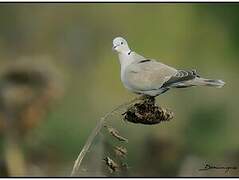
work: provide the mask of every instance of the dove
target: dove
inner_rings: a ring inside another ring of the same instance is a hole
[[[149,96],[155,97],[166,92],[167,91],[174,88],[185,88],[195,86],[204,86],[215,87],[220,88],[224,86],[225,82],[218,80],[202,78],[195,70],[178,70],[161,62],[151,58],[147,58],[131,50],[127,42],[124,38],[120,37],[113,38],[113,51],[117,52],[121,68],[120,72],[121,76],[121,80],[125,88],[134,93]]]

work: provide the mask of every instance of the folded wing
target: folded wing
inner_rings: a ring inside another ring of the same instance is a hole
[[[166,82],[172,77],[176,75],[178,71],[175,69],[162,63],[156,61],[154,60],[147,59],[134,63],[128,66],[125,74],[128,86],[133,89],[140,91],[148,91],[160,89],[163,85]]]
[[[195,70],[188,70],[190,71],[184,70],[178,70],[178,71],[175,75],[171,76],[171,78],[165,82],[164,83],[162,86],[163,87],[180,87],[185,85],[182,85],[183,82],[195,79],[196,77],[200,77],[196,72]]]

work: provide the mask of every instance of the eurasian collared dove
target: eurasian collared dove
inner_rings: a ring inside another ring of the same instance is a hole
[[[174,68],[157,61],[153,59],[143,57],[135,52],[131,51],[126,40],[122,37],[118,37],[113,40],[113,48],[118,54],[121,67],[121,80],[126,88],[132,92],[139,94],[142,94],[152,96],[157,96],[163,93],[172,88],[182,88],[194,86],[208,86],[221,88],[225,83],[221,80],[217,80],[201,78],[196,72],[195,70],[178,70]]]

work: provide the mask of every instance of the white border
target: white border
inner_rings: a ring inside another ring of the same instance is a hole
[[[226,3],[231,2],[239,2],[239,0],[147,0],[149,1],[145,0],[91,0],[93,1],[89,0],[0,0],[0,2],[85,2],[89,3],[100,2],[108,3],[113,2],[111,3],[124,2],[142,2],[146,3],[155,2],[163,2],[167,3],[182,2],[188,3],[203,2],[207,3],[214,2],[222,2]]]

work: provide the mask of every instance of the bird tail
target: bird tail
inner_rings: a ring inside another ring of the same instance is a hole
[[[192,83],[192,85],[201,86],[206,86],[220,88],[224,86],[225,82],[221,80],[208,79],[202,78],[195,78]]]

